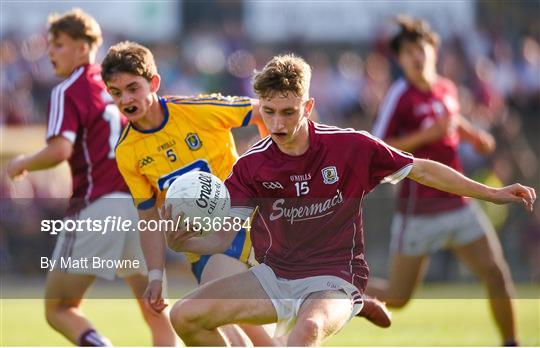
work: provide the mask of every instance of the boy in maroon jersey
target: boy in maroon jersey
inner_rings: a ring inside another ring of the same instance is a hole
[[[396,183],[405,177],[456,194],[476,197],[497,203],[522,202],[530,211],[536,194],[533,189],[516,184],[500,189],[491,188],[468,179],[453,169],[433,161],[418,159],[391,147],[368,133],[318,124],[308,120],[315,102],[308,94],[311,68],[303,59],[290,55],[274,57],[254,79],[254,89],[260,99],[260,109],[263,120],[271,135],[258,142],[237,161],[226,183],[231,195],[232,216],[251,220],[251,236],[258,265],[243,273],[217,280],[200,287],[175,305],[171,311],[171,320],[176,331],[187,345],[222,345],[226,343],[218,328],[229,323],[264,324],[278,322],[278,334],[289,333],[287,346],[321,345],[322,341],[338,332],[362,308],[362,295],[366,287],[369,270],[364,255],[362,216],[362,199],[380,183]],[[234,236],[235,232],[219,231],[206,238],[191,237],[175,247],[199,253],[215,253],[225,249]],[[168,233],[181,239],[187,231],[173,231]]]
[[[73,179],[73,192],[68,211],[68,219],[105,219],[108,215],[136,221],[136,211],[132,207],[130,195],[116,165],[114,148],[123,126],[128,122],[113,103],[101,78],[99,65],[94,63],[97,50],[102,41],[100,27],[92,17],[77,9],[60,16],[54,15],[49,18],[49,57],[56,75],[66,79],[52,90],[47,130],[47,144],[41,151],[29,156],[19,156],[9,163],[7,169],[9,176],[14,179],[23,176],[28,172],[50,168],[68,159]],[[82,346],[101,346],[110,345],[109,341],[98,333],[84,316],[80,308],[83,296],[97,276],[107,279],[114,279],[115,273],[125,278],[137,299],[141,299],[147,283],[146,271],[138,234],[130,234],[125,231],[113,231],[102,235],[99,231],[76,231],[60,233],[52,258],[58,266],[48,273],[45,298],[46,305],[45,312],[48,323],[73,343]],[[177,340],[165,313],[153,314],[139,302],[145,319],[152,331],[154,346],[175,345]],[[95,257],[111,260],[129,259],[139,261],[140,268],[125,269],[78,267],[71,260],[91,260]]]
[[[515,318],[512,300],[513,284],[509,268],[504,258],[500,244],[491,224],[481,210],[472,202],[462,197],[419,184],[412,180],[404,180],[400,188],[398,213],[394,216],[392,230],[390,279],[388,283],[374,278],[366,292],[386,301],[390,307],[402,307],[407,304],[416,286],[423,278],[429,253],[448,246],[463,263],[471,269],[487,287],[492,312],[505,345],[517,345]],[[460,139],[467,141],[480,153],[490,153],[494,148],[494,140],[488,133],[472,126],[461,116],[457,90],[453,82],[438,75],[436,70],[438,37],[425,22],[404,17],[399,20],[400,30],[391,42],[391,47],[403,71],[405,76],[393,84],[381,108],[372,133],[394,147],[410,152],[417,158],[428,158],[446,165],[458,171],[462,171],[457,149]]]

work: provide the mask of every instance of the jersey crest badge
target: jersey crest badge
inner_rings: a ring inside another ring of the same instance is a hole
[[[197,133],[188,133],[185,139],[185,141],[189,148],[193,151],[200,149],[202,145],[202,143]]]
[[[322,175],[324,183],[328,185],[336,183],[339,179],[337,172],[337,170],[335,166],[330,166],[322,169]]]

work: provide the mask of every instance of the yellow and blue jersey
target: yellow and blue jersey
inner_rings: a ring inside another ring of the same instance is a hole
[[[161,126],[150,130],[140,130],[130,123],[121,134],[116,150],[116,156],[118,167],[130,190],[136,206],[140,210],[149,209],[161,203],[170,184],[179,176],[193,170],[208,171],[224,181],[229,174],[238,156],[231,129],[248,125],[252,114],[252,105],[249,97],[225,97],[219,94],[192,97],[179,97],[171,96],[158,98],[165,116]],[[250,247],[249,236],[244,236],[239,258],[247,259]],[[198,259],[190,255],[189,260],[193,262]]]

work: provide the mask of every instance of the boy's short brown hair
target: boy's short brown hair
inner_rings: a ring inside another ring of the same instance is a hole
[[[102,77],[105,82],[110,81],[113,74],[121,72],[133,74],[134,75],[143,77],[149,81],[153,76],[157,75],[157,69],[153,55],[149,49],[137,43],[128,41],[124,41],[110,47],[107,54],[102,63]]]
[[[91,48],[96,48],[100,46],[102,42],[102,33],[99,25],[95,19],[78,8],[76,8],[61,15],[56,13],[49,16],[48,21],[48,32],[54,37],[58,36],[60,32],[65,33],[73,39],[76,40],[81,39],[87,42]]]
[[[277,93],[284,95],[290,92],[299,97],[309,95],[309,90],[311,75],[311,66],[307,64],[303,58],[290,54],[284,55],[276,56],[269,61],[262,70],[256,73],[253,79],[253,87],[255,92],[259,98],[268,98],[273,96]]]
[[[395,19],[401,30],[394,36],[390,42],[390,48],[395,55],[399,54],[401,47],[404,42],[417,42],[424,41],[432,45],[436,48],[438,48],[440,41],[438,34],[432,31],[428,23],[421,19],[416,19],[406,16],[400,16]]]

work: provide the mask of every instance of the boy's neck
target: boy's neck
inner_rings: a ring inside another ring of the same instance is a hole
[[[83,66],[91,64],[89,65],[91,65],[95,63],[96,59],[95,55],[89,55],[82,58],[78,61],[74,70],[75,70]]]
[[[159,127],[163,122],[165,116],[164,112],[161,107],[158,96],[154,93],[152,96],[152,103],[148,111],[144,117],[134,123],[135,127],[140,130],[151,130]]]

